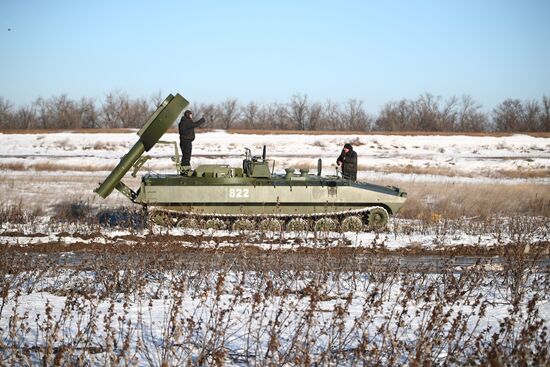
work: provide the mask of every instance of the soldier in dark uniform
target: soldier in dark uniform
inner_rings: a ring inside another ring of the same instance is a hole
[[[343,178],[352,180],[356,182],[357,176],[357,153],[353,149],[352,144],[346,143],[340,155],[337,160],[337,164],[342,168],[342,174]]]
[[[202,118],[197,121],[192,121],[193,114],[191,110],[186,110],[178,125],[179,129],[180,141],[180,146],[182,153],[182,158],[181,165],[184,166],[190,167],[190,162],[192,151],[192,143],[195,138],[195,133],[194,129],[204,123],[206,119]]]

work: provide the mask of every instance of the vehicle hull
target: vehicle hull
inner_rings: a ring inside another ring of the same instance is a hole
[[[394,213],[402,206],[406,199],[398,189],[369,184],[354,183],[343,179],[323,180],[315,176],[307,177],[302,180],[286,180],[282,177],[262,180],[252,180],[233,178],[196,179],[189,177],[180,177],[176,175],[158,175],[145,177],[142,182],[137,202],[147,206],[195,214],[214,215],[218,214],[236,215],[273,216],[331,214],[349,213],[376,206],[384,207],[390,214]]]

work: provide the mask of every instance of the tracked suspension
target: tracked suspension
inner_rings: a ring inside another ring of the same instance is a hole
[[[389,217],[387,210],[381,206],[373,206],[350,210],[320,213],[298,214],[209,214],[185,212],[167,209],[148,209],[148,220],[154,224],[167,227],[227,229],[246,230],[275,231],[285,230],[292,231],[305,231],[309,230],[324,231],[360,232],[366,230],[379,230],[386,227]]]

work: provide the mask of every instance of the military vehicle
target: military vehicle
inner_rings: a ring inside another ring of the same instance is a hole
[[[178,145],[174,142],[175,152],[174,158],[176,172],[172,174],[148,173],[142,176],[140,188],[135,192],[120,180],[134,166],[134,175],[149,157],[141,155],[158,143],[160,138],[175,121],[189,103],[177,93],[175,97],[170,94],[138,132],[139,139],[95,192],[105,199],[115,188],[135,203],[143,206],[148,212],[149,219],[159,225],[212,228],[255,229],[276,231],[285,229],[290,231],[317,230],[361,231],[365,229],[379,229],[385,227],[390,214],[396,213],[406,200],[406,193],[395,187],[377,185],[352,181],[339,175],[321,176],[322,163],[319,158],[316,174],[310,174],[308,169],[286,168],[284,174],[274,174],[274,161],[268,159],[265,145],[261,156],[255,156],[246,148],[242,167],[232,167],[222,164],[201,165],[192,170],[187,170],[179,165]]]

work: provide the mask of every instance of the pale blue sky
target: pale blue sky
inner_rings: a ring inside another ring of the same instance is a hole
[[[159,91],[163,94],[178,92],[194,102],[219,102],[228,97],[238,98],[240,102],[286,102],[293,93],[306,93],[312,101],[361,99],[369,112],[377,112],[385,102],[417,97],[425,91],[446,98],[467,93],[489,110],[507,97],[528,100],[550,95],[550,0],[505,1],[460,0],[452,1],[243,1],[154,1],[0,0],[0,95],[19,105],[28,103],[40,96],[47,97],[67,93],[71,98],[92,97],[101,100],[108,91],[123,90],[133,97],[148,97]]]

